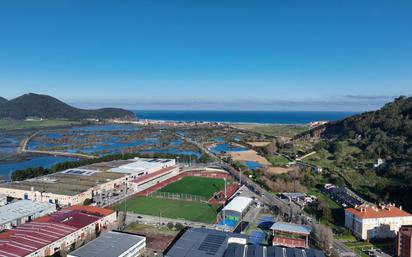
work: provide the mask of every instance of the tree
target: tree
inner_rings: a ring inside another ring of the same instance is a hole
[[[184,227],[181,223],[176,223],[175,225],[175,229],[178,231],[182,230]]]
[[[168,224],[167,222],[167,227],[170,231],[171,230],[174,228],[174,224],[170,222]]]

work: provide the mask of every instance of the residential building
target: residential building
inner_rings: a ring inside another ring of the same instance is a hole
[[[397,235],[396,244],[396,256],[399,257],[412,257],[412,226],[402,226],[399,230]]]
[[[68,257],[136,257],[141,255],[144,250],[146,246],[146,239],[145,237],[134,234],[117,231],[110,231],[100,236],[96,239],[90,242],[69,254]]]
[[[373,206],[365,205],[357,206],[353,208],[349,208],[345,210],[345,226],[357,237],[364,240],[387,238],[395,238],[401,226],[408,225],[412,225],[412,214],[402,210],[402,207],[398,208],[393,204],[389,204],[385,205]]]

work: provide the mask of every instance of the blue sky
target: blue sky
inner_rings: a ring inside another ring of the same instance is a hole
[[[0,95],[10,99],[24,93],[32,92],[52,95],[80,107],[118,106],[133,109],[164,109],[289,110],[366,110],[375,109],[399,95],[411,95],[412,86],[412,1],[355,0],[293,1],[236,1],[212,0],[172,1],[168,0],[134,1],[5,1],[0,1]]]

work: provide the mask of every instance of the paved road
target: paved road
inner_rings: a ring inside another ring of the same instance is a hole
[[[222,168],[230,172],[232,176],[239,180],[241,176],[242,184],[246,185],[249,189],[261,196],[263,203],[269,206],[278,208],[284,210],[284,212],[302,216],[305,220],[311,220],[312,222],[316,222],[316,219],[314,219],[309,215],[303,212],[300,206],[292,202],[291,203],[287,203],[283,201],[278,197],[270,193],[265,190],[259,185],[250,179],[246,176],[242,174],[232,166],[224,162],[217,156],[206,148],[201,144],[191,140],[183,136],[182,139],[194,144],[221,164]],[[351,249],[347,247],[341,242],[335,239],[331,247],[335,250],[342,256],[358,256]],[[299,164],[308,166],[313,168],[313,166],[303,162],[298,161]],[[290,159],[290,157],[287,158]]]
[[[31,150],[27,149],[28,144],[32,138],[33,138],[42,131],[40,130],[39,130],[28,137],[22,140],[19,147],[17,151],[19,153],[30,153],[41,154],[57,156],[73,157],[78,158],[85,158],[89,159],[96,158],[99,156],[85,154],[75,153],[64,152],[54,151],[49,151]]]
[[[216,229],[216,225],[214,224],[209,224],[197,222],[181,219],[174,219],[163,217],[161,216],[161,212],[159,212],[159,216],[154,216],[138,214],[131,212],[127,212],[126,221],[125,219],[125,224],[128,225],[132,223],[137,222],[146,224],[150,224],[157,225],[160,223],[166,224],[170,222],[173,223],[180,223],[186,226],[201,228],[205,228]]]

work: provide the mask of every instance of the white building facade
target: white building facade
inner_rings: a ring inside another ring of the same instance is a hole
[[[358,238],[364,240],[390,238],[394,238],[402,225],[412,225],[412,215],[393,205],[382,205],[376,207],[362,206],[354,208],[345,209],[345,226]]]

